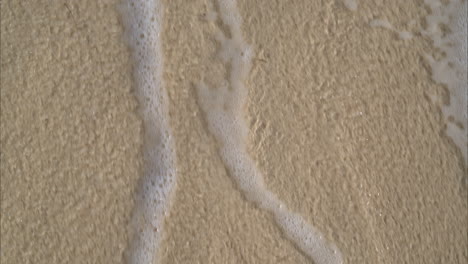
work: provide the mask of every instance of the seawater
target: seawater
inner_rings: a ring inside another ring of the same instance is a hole
[[[432,77],[435,82],[445,85],[449,93],[449,102],[440,102],[441,98],[434,98],[435,101],[442,105],[442,110],[447,126],[445,133],[450,137],[460,150],[463,156],[465,166],[468,166],[468,68],[468,61],[467,63],[468,51],[467,47],[468,37],[467,19],[468,13],[468,1],[464,0],[452,0],[448,1],[434,0],[425,0],[425,4],[431,9],[431,14],[426,18],[427,28],[421,32],[422,34],[432,39],[434,46],[445,54],[441,59],[437,59],[427,53],[426,58],[430,63],[432,70]],[[449,32],[443,30],[442,25],[448,26]]]
[[[157,0],[127,0],[120,6],[125,26],[126,39],[133,52],[135,88],[144,125],[144,174],[142,175],[131,223],[133,234],[127,256],[130,263],[153,263],[157,256],[162,234],[164,217],[169,210],[177,177],[174,144],[168,118],[168,98],[162,77],[164,62],[161,45],[163,15],[161,3]],[[320,232],[298,214],[293,212],[273,193],[267,189],[261,172],[247,152],[247,137],[249,130],[242,110],[245,104],[248,92],[245,81],[249,74],[254,51],[244,39],[241,31],[242,19],[237,9],[236,0],[217,0],[218,11],[213,8],[209,13],[209,20],[214,21],[218,18],[230,31],[229,38],[219,29],[215,36],[221,47],[219,55],[229,70],[228,76],[223,86],[217,87],[209,87],[200,80],[197,86],[198,102],[205,115],[209,130],[220,144],[219,153],[226,167],[244,195],[261,209],[269,211],[274,215],[278,225],[295,245],[318,264],[325,263],[342,263],[342,252],[331,242],[326,240]],[[442,110],[447,122],[447,133],[459,147],[467,163],[467,89],[467,1],[455,0],[444,3],[438,0],[425,0],[425,4],[433,11],[427,18],[427,29],[421,29],[422,34],[431,38],[435,46],[447,54],[444,58],[437,60],[428,54],[426,57],[432,67],[432,76],[435,81],[446,85],[450,93],[450,102],[443,105]],[[391,24],[382,20],[373,20],[371,26],[382,27],[396,31]],[[358,1],[344,0],[345,6],[358,15]],[[408,32],[399,32],[401,39],[410,39],[415,36]],[[448,33],[442,31],[440,23],[448,25],[453,30]]]

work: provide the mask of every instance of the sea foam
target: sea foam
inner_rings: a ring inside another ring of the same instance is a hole
[[[246,148],[248,133],[248,127],[243,116],[243,110],[247,96],[247,90],[244,84],[250,71],[253,51],[243,38],[241,28],[242,20],[237,10],[236,1],[232,0],[218,0],[221,21],[229,28],[230,35],[229,39],[220,29],[215,36],[221,45],[220,56],[229,71],[224,85],[215,88],[209,87],[201,81],[197,86],[198,99],[200,106],[205,114],[209,129],[220,144],[219,152],[222,159],[231,176],[235,181],[247,199],[253,202],[259,207],[272,213],[287,237],[304,253],[313,259],[317,264],[328,263],[343,263],[341,254],[336,246],[326,240],[321,233],[303,219],[300,215],[288,210],[285,204],[281,201],[270,191],[266,187],[263,176],[256,166],[254,161],[249,155]],[[218,15],[212,15],[213,19]]]
[[[468,54],[467,45],[468,38],[467,25],[468,4],[466,0],[451,0],[445,3],[447,1],[433,0],[425,0],[425,4],[430,7],[431,11],[430,15],[426,17],[427,27],[422,34],[431,38],[435,47],[444,53],[443,58],[437,59],[430,55],[426,56],[432,68],[432,77],[434,81],[446,85],[450,95],[448,103],[443,104],[442,109],[447,125],[446,133],[459,148],[464,158],[465,166],[468,166],[468,79],[467,70],[468,66],[467,59]],[[444,30],[443,26],[447,26],[449,30]]]
[[[126,38],[133,54],[134,66],[133,70],[135,85],[135,92],[139,102],[141,116],[143,120],[144,132],[143,144],[144,170],[136,196],[136,202],[130,225],[133,232],[127,253],[128,263],[152,263],[157,256],[158,247],[160,243],[163,220],[169,208],[176,178],[174,145],[168,119],[168,99],[162,78],[163,62],[163,57],[161,49],[162,11],[160,2],[156,0],[129,0],[120,5],[126,32]]]

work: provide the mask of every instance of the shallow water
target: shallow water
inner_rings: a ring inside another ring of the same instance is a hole
[[[1,263],[118,263],[463,263],[468,262],[467,119],[466,1],[452,0],[338,1],[184,0],[83,1],[72,3],[7,1],[1,7],[1,194]]]

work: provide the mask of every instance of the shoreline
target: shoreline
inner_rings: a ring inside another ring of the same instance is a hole
[[[338,247],[346,263],[462,263],[467,260],[468,196],[468,164],[463,165],[463,153],[445,132],[449,118],[444,107],[452,88],[435,83],[434,71],[427,59],[427,54],[439,59],[437,50],[426,30],[430,9],[422,6],[435,0],[379,2],[353,1],[317,2],[273,2],[266,6],[259,0],[241,0],[236,3],[243,22],[240,26],[242,36],[252,48],[251,68],[243,83],[247,92],[238,119],[245,119],[247,130],[244,152],[263,179],[265,188],[272,192],[292,212],[297,213],[323,234],[323,238]],[[135,93],[138,89],[132,73],[132,48],[127,45],[116,0],[90,1],[69,4],[41,2],[29,5],[9,2],[2,5],[1,82],[1,204],[2,262],[24,262],[47,263],[76,262],[125,263],[137,228],[133,224],[144,170],[145,120],[140,113],[142,106]],[[264,211],[242,191],[228,161],[220,153],[224,143],[213,131],[206,113],[217,110],[205,105],[197,92],[197,85],[201,80],[212,92],[226,84],[237,65],[223,61],[218,33],[220,27],[228,39],[233,33],[217,18],[208,1],[161,0],[163,22],[160,38],[164,67],[161,73],[167,95],[167,114],[162,115],[171,131],[177,180],[170,211],[151,219],[153,211],[141,210],[153,225],[148,228],[161,234],[160,246],[146,249],[148,253],[159,255],[151,263],[308,263],[312,262],[277,224],[274,214]]]

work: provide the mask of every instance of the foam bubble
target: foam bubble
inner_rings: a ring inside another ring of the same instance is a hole
[[[212,89],[202,82],[197,85],[199,104],[205,114],[210,131],[220,143],[219,153],[231,175],[247,199],[255,203],[261,208],[274,214],[278,224],[289,238],[306,254],[312,258],[317,264],[328,263],[342,263],[342,257],[336,246],[326,241],[320,233],[310,225],[299,215],[287,210],[285,205],[270,191],[266,188],[263,176],[246,150],[246,144],[248,132],[248,127],[244,118],[242,110],[247,97],[247,90],[244,83],[250,71],[253,54],[253,50],[243,39],[240,27],[242,21],[237,9],[235,1],[231,0],[219,0],[220,16],[224,24],[230,28],[231,38],[227,38],[220,29],[215,38],[221,43],[220,57],[226,63],[231,65],[228,79],[225,85]]]
[[[356,11],[358,8],[358,0],[343,0],[343,2],[346,7],[347,8],[352,11]]]
[[[130,47],[132,48],[134,65],[135,92],[140,104],[140,110],[144,127],[144,143],[143,147],[144,165],[144,173],[141,178],[140,185],[137,191],[136,203],[131,222],[131,227],[133,235],[127,255],[129,263],[152,263],[155,258],[161,238],[161,232],[164,216],[167,214],[176,177],[172,134],[168,122],[168,100],[162,79],[163,59],[160,40],[162,17],[162,11],[160,1],[144,0],[129,0],[120,6],[126,31],[126,38]]]
[[[439,0],[425,0],[425,4],[429,6],[432,11],[430,15],[426,17],[427,27],[422,33],[432,39],[434,46],[444,52],[445,56],[441,59],[436,59],[428,54],[426,57],[432,68],[432,77],[434,81],[446,85],[450,94],[450,103],[442,106],[442,111],[447,123],[446,133],[460,149],[464,158],[465,165],[468,166],[468,83],[467,69],[468,67],[467,59],[468,55],[467,44],[468,39],[467,24],[468,5],[466,1],[456,0],[452,0],[447,3],[443,3]],[[443,25],[447,26],[451,29],[448,32],[444,30]]]

